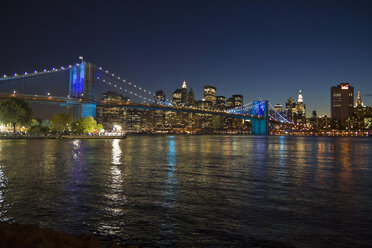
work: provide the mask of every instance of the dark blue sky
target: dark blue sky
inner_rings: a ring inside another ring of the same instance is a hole
[[[85,58],[151,90],[164,89],[168,96],[185,80],[192,86],[197,97],[202,98],[202,85],[211,84],[216,86],[219,95],[243,94],[246,102],[260,98],[268,99],[273,103],[284,103],[289,96],[296,97],[298,90],[302,89],[309,116],[314,109],[320,114],[329,114],[329,92],[332,85],[347,81],[363,94],[372,94],[372,1],[151,1],[53,1],[34,3],[15,1],[4,1],[0,11],[1,31],[1,50],[0,73],[8,74],[74,63],[80,54]],[[363,97],[365,104],[372,105],[372,97]]]

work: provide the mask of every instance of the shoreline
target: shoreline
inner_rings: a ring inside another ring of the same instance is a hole
[[[25,136],[22,135],[18,136],[0,136],[0,140],[57,140],[80,139],[88,139],[92,140],[95,139],[100,140],[111,139],[115,139],[117,138],[112,136],[108,137],[92,138],[73,137],[67,138],[61,138],[58,136],[44,136],[46,137],[38,136]],[[130,136],[250,136],[254,137],[256,135],[246,134],[213,134],[205,133],[195,134],[173,133],[164,134],[150,133],[126,133],[126,138]],[[363,138],[361,137],[367,138],[372,137],[372,135],[313,135],[285,135],[273,134],[265,135],[265,136],[278,137],[348,137]],[[119,137],[116,139],[123,139],[123,137]]]
[[[24,248],[22,247],[35,248],[67,247],[80,248],[99,248],[103,247],[110,248],[122,248],[125,246],[121,246],[112,241],[107,244],[90,234],[82,234],[74,235],[66,233],[67,232],[58,231],[48,228],[42,228],[37,225],[30,224],[26,225],[12,223],[0,222],[0,244],[7,245],[4,247]],[[137,245],[128,245],[127,248],[137,248]]]

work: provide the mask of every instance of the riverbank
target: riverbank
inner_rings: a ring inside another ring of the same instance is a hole
[[[10,248],[22,248],[26,247],[31,248],[52,248],[56,247],[65,248],[99,248],[103,247],[110,248],[119,248],[123,247],[112,242],[111,244],[105,245],[98,239],[91,235],[84,234],[76,236],[71,235],[64,232],[60,232],[45,228],[41,228],[35,225],[22,225],[16,224],[0,223],[0,246]],[[128,246],[128,248],[135,248],[139,246]]]

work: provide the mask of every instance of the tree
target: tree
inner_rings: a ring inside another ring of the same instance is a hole
[[[17,132],[16,131],[16,125],[20,125],[21,126],[30,124],[32,119],[33,113],[32,109],[29,107],[28,103],[21,99],[15,98],[10,98],[10,99],[0,104],[0,121],[4,123],[11,123],[13,126],[13,133]]]
[[[30,124],[31,127],[38,126],[40,126],[40,122],[36,119],[32,119],[31,123]]]
[[[52,131],[61,132],[63,132],[69,129],[70,129],[72,121],[72,117],[64,113],[60,113],[55,115],[54,115],[50,122],[50,127]]]
[[[47,126],[42,126],[40,122],[36,119],[32,119],[30,126],[30,127],[27,132],[31,134],[48,134],[49,130],[49,127]]]
[[[95,129],[97,129],[97,123],[94,119],[94,118],[90,116],[91,117],[83,117],[73,123],[73,131],[76,133],[82,134],[83,133],[90,133],[94,132]]]

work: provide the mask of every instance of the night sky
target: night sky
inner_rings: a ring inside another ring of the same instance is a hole
[[[153,91],[163,89],[169,98],[174,89],[179,88],[184,79],[193,88],[197,98],[201,98],[203,85],[210,84],[217,87],[217,94],[228,97],[234,94],[243,94],[246,102],[260,98],[270,100],[273,104],[282,103],[290,96],[297,98],[298,90],[302,89],[308,117],[314,109],[320,114],[330,114],[330,87],[344,81],[349,82],[363,94],[372,94],[372,1],[336,1],[44,1],[2,1],[0,10],[1,46],[0,74],[19,73],[75,63],[80,55],[86,59],[144,87]],[[363,96],[364,104],[372,105],[372,97]]]

